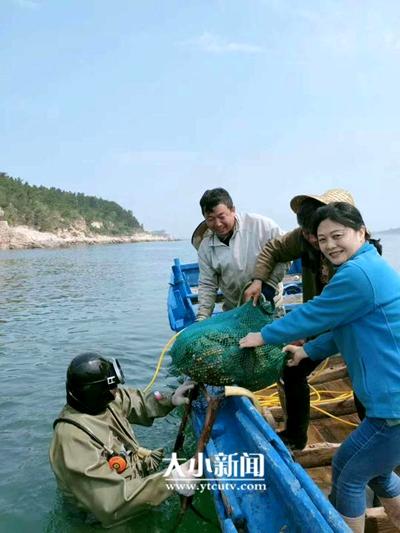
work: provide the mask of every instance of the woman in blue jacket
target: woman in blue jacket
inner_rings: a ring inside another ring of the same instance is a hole
[[[331,500],[349,526],[356,532],[364,532],[365,510],[365,490],[367,483],[379,497],[389,517],[395,526],[400,528],[400,479],[393,471],[400,463],[400,275],[382,258],[368,241],[369,236],[359,211],[350,204],[339,202],[319,208],[316,213],[314,226],[321,251],[338,270],[319,296],[299,307],[283,318],[263,328],[260,333],[250,333],[239,342],[242,348],[289,342],[299,338],[320,335],[302,347],[288,345],[283,349],[292,355],[287,365],[295,366],[303,359],[321,360],[340,352],[345,359],[355,392],[366,409],[366,418],[344,442],[333,459]]]

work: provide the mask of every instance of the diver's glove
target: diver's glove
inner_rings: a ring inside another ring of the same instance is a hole
[[[181,495],[187,497],[193,496],[196,490],[196,486],[201,480],[201,478],[195,476],[198,471],[190,469],[191,463],[193,463],[193,458],[175,468],[171,471],[172,483],[176,492]]]
[[[195,386],[195,382],[191,381],[186,381],[186,382],[179,386],[173,394],[171,398],[171,401],[174,406],[178,406],[186,404],[190,403],[189,402],[188,394]]]

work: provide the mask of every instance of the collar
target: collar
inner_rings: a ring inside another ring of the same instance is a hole
[[[367,241],[348,259],[350,260],[355,258],[358,256],[376,249],[376,248]]]
[[[350,258],[340,265],[338,266],[336,270],[340,269],[344,266],[350,261],[357,258],[357,257],[362,255],[365,253],[369,253],[375,251],[377,254],[377,252],[374,246],[367,241],[350,257]]]

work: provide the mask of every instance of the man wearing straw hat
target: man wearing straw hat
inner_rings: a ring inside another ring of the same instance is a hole
[[[354,205],[354,199],[350,193],[342,189],[331,189],[320,195],[298,195],[293,198],[290,203],[291,208],[297,216],[297,220],[300,227],[288,233],[282,237],[269,242],[265,245],[258,258],[253,275],[254,280],[244,294],[244,302],[252,299],[255,305],[260,295],[262,283],[267,283],[271,274],[278,263],[301,259],[302,269],[303,301],[305,302],[320,294],[323,288],[333,275],[334,271],[332,264],[326,260],[320,251],[316,237],[312,233],[312,217],[317,208],[328,203],[340,201]],[[310,394],[307,377],[319,364],[308,359],[296,367],[286,367],[283,376],[287,414],[286,429],[279,434],[291,449],[303,449],[307,443],[307,433],[310,416]],[[360,418],[364,417],[364,409],[355,396],[356,407]]]
[[[198,251],[200,276],[199,283],[197,320],[202,320],[211,316],[215,305],[218,289],[223,292],[223,311],[230,310],[238,304],[244,288],[252,279],[252,275],[258,255],[267,242],[285,234],[274,221],[266,217],[255,214],[237,214],[232,199],[228,192],[221,187],[205,191],[200,201],[201,210],[205,219],[196,229],[192,237],[192,243]],[[269,276],[268,284],[263,284],[262,291],[267,300],[278,304],[282,293],[282,286],[281,281],[287,268],[287,264],[277,264]]]

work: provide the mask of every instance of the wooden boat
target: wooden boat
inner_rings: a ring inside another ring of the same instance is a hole
[[[340,444],[359,422],[351,392],[351,387],[344,361],[338,356],[329,359],[308,378],[313,395],[308,447],[301,451],[289,452],[275,432],[284,427],[285,417],[284,396],[279,384],[259,392],[257,396],[263,406],[260,413],[247,397],[227,397],[222,401],[206,450],[206,455],[211,458],[221,454],[262,454],[264,458],[266,490],[241,490],[242,486],[254,481],[254,476],[241,480],[234,490],[213,490],[213,496],[222,531],[231,533],[246,531],[250,533],[302,532],[306,533],[350,531],[326,497],[330,491],[332,457]],[[168,298],[168,313],[171,329],[179,331],[191,324],[196,317],[197,289],[199,272],[197,263],[181,264],[176,258],[172,270]],[[382,507],[373,507],[372,497],[367,512],[366,533],[380,532],[391,533],[397,531],[390,523]],[[289,310],[301,301],[301,282],[297,276],[286,279],[285,290],[286,306]],[[194,404],[192,421],[196,434],[200,434],[205,419],[207,402],[204,398]]]

